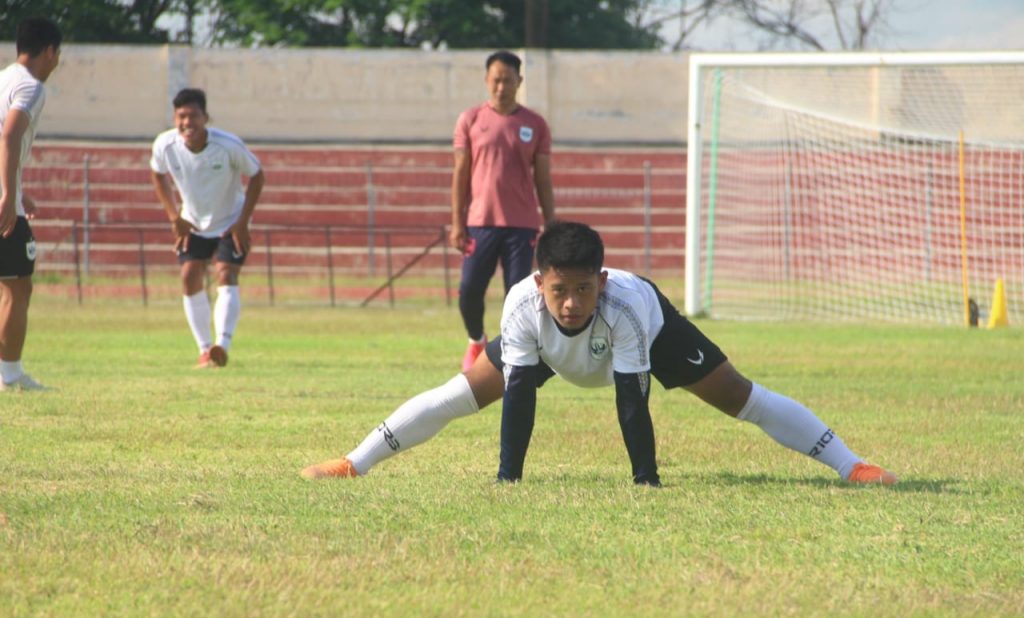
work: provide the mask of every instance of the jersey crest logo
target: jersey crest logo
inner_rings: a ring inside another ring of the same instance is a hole
[[[522,142],[527,143],[531,142],[533,136],[534,130],[530,127],[522,126],[519,131],[519,135]]]
[[[595,337],[590,340],[590,353],[592,358],[599,361],[607,352],[609,347],[607,340],[603,337]]]
[[[36,243],[33,239],[26,244],[26,255],[28,260],[33,261],[36,259],[37,251]]]

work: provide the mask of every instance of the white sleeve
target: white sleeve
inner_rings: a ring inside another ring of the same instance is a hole
[[[536,302],[532,293],[517,293],[523,289],[516,285],[505,300],[501,322],[502,352],[502,362],[509,366],[534,366],[540,363],[536,317]]]
[[[235,168],[241,173],[248,177],[252,177],[262,169],[259,161],[243,142],[239,138],[238,142],[230,141],[232,145],[230,150],[232,163]]]
[[[30,119],[35,117],[43,100],[44,91],[42,83],[37,82],[21,82],[15,86],[11,95],[11,100],[10,109],[16,109],[28,115]]]
[[[153,144],[150,162],[150,167],[152,171],[161,174],[167,174],[169,169],[162,137],[162,135],[156,138]]]
[[[646,312],[638,312],[635,308],[645,306],[641,300],[637,298],[636,302],[623,303],[618,308],[618,316],[611,328],[611,344],[613,357],[613,370],[619,373],[628,374],[650,371],[650,362],[649,351],[652,342],[648,341],[649,326],[649,317]]]

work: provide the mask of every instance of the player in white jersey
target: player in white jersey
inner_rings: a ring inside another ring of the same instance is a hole
[[[207,126],[206,96],[202,90],[187,88],[180,91],[173,100],[175,128],[161,133],[154,141],[150,165],[156,194],[172,224],[183,285],[185,314],[199,350],[198,368],[222,367],[226,364],[233,335],[239,319],[241,306],[238,282],[240,271],[251,246],[249,224],[264,184],[264,175],[258,160],[240,138],[230,133]],[[214,259],[218,293],[213,312],[216,340],[211,340],[211,305],[203,283],[210,259]],[[172,179],[182,199],[180,210],[174,199],[171,184]],[[243,189],[241,178],[248,176],[248,185]]]
[[[636,373],[650,368],[649,349],[664,324],[662,309],[653,285],[632,273],[608,268],[602,276],[604,290],[594,319],[590,321],[586,337],[566,336],[564,326],[546,315],[545,300],[533,276],[513,287],[504,308],[501,329],[502,343],[502,360],[505,366],[537,365],[541,360],[561,377],[573,384],[586,388],[613,385],[613,372]],[[565,322],[580,326],[589,319],[589,315],[566,315]]]
[[[0,207],[0,390],[41,390],[45,388],[24,372],[21,359],[27,332],[27,321],[36,253],[36,245],[28,220],[36,215],[36,206],[33,200],[22,192],[21,179],[22,170],[29,157],[34,137],[45,102],[44,83],[59,64],[62,35],[58,26],[47,18],[27,18],[18,24],[16,36],[17,61],[0,72]]]
[[[514,286],[505,299],[500,335],[469,370],[440,387],[421,394],[403,404],[346,457],[307,467],[301,472],[305,478],[350,477],[366,474],[375,463],[431,438],[453,419],[468,415],[502,397],[501,451],[498,480],[519,482],[534,423],[537,389],[554,374],[583,387],[614,385],[618,417],[636,484],[659,486],[653,427],[648,406],[651,375],[667,389],[683,387],[731,417],[754,423],[780,444],[827,464],[848,482],[894,484],[897,479],[891,472],[864,462],[806,407],[745,378],[732,365],[720,349],[674,308],[652,283],[626,271],[603,269],[604,248],[599,234],[581,223],[557,222],[548,226],[538,240],[536,253],[539,272]]]

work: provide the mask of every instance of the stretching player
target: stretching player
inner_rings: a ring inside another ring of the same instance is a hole
[[[720,349],[675,309],[651,282],[625,271],[602,268],[604,251],[600,236],[584,224],[556,221],[540,236],[536,254],[540,271],[515,285],[505,300],[500,337],[489,343],[485,352],[469,370],[440,387],[421,394],[403,404],[346,457],[307,467],[301,474],[307,478],[364,476],[377,462],[431,438],[451,420],[472,413],[503,397],[499,481],[519,481],[535,419],[536,389],[554,374],[582,387],[615,385],[618,416],[636,484],[659,485],[653,428],[648,407],[651,374],[667,389],[683,387],[728,415],[755,424],[780,444],[830,466],[848,482],[894,484],[897,476],[879,467],[863,462],[841,439],[806,407],[745,378],[732,366]]]
[[[238,278],[251,244],[249,224],[264,183],[264,175],[259,162],[241,139],[230,133],[207,126],[206,96],[202,90],[188,88],[180,91],[173,100],[175,128],[161,133],[154,141],[151,160],[152,178],[157,196],[172,225],[183,285],[185,314],[200,352],[197,368],[221,367],[227,363],[229,350],[241,307]],[[215,257],[218,293],[213,315],[216,331],[216,342],[211,341],[210,330],[211,306],[204,285],[208,262]],[[180,211],[175,202],[171,186],[172,177],[182,198]],[[240,175],[249,176],[248,185],[243,192]]]

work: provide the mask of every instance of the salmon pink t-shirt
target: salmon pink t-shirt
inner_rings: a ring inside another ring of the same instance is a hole
[[[539,229],[542,223],[538,199],[533,178],[533,164],[537,155],[548,155],[551,151],[551,134],[546,122],[540,115],[521,105],[509,115],[498,114],[487,102],[463,112],[456,122],[453,141],[454,149],[467,149],[471,161],[470,200],[467,216],[467,226],[507,227]]]

